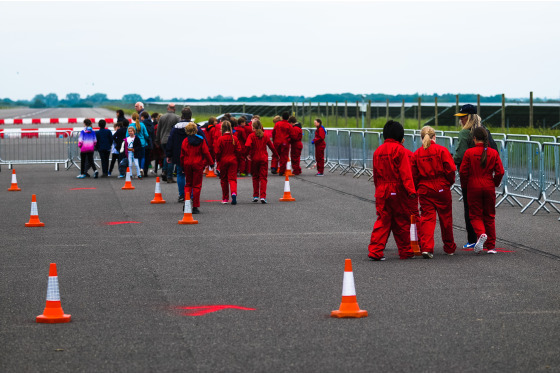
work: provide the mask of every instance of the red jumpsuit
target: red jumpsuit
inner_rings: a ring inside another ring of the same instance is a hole
[[[324,174],[324,165],[325,161],[324,156],[326,145],[325,139],[326,135],[326,132],[323,126],[319,126],[315,132],[315,136],[312,142],[315,146],[315,158],[317,165],[317,170],[319,174]]]
[[[245,145],[247,155],[251,162],[251,172],[253,184],[253,197],[258,197],[266,199],[267,178],[268,168],[268,155],[266,147],[268,147],[277,158],[278,154],[271,141],[266,134],[259,138],[255,133],[251,133],[249,136]]]
[[[497,151],[487,146],[487,162],[484,168],[480,165],[480,161],[484,148],[484,144],[477,144],[465,152],[460,168],[460,173],[462,185],[462,189],[467,189],[469,205],[469,216],[474,230],[478,239],[483,234],[487,235],[486,247],[490,250],[495,248],[496,233],[495,230],[495,188],[500,185],[504,173],[504,169],[501,160]]]
[[[215,124],[213,125],[209,125],[206,130],[205,134],[207,139],[209,151],[213,158],[214,160],[215,158],[214,145],[216,140],[219,135],[218,129],[216,125]]]
[[[244,126],[245,135],[245,139],[249,139],[248,138],[252,132],[253,134],[253,130],[251,122],[250,122]],[[244,171],[247,175],[251,173],[251,161],[246,158],[245,161],[245,169]],[[246,157],[246,156],[247,155],[243,156]]]
[[[302,140],[302,129],[297,126],[292,126],[291,133],[291,150],[290,155],[292,166],[293,174],[298,176],[302,172],[300,164],[301,155],[303,147]]]
[[[279,155],[279,161],[280,165],[278,170],[279,174],[284,174],[289,154],[291,126],[290,123],[284,120],[281,120],[275,124],[272,133],[273,143]],[[273,156],[271,164],[271,168],[278,168],[278,159]]]
[[[454,253],[456,249],[453,231],[452,198],[450,188],[454,184],[456,167],[449,151],[444,147],[437,144],[432,140],[430,146],[426,149],[420,147],[414,154],[412,165],[412,172],[420,203],[422,229],[419,233],[420,245],[423,252],[434,253],[434,233],[436,222],[436,212],[439,218],[441,233],[444,245],[443,249],[447,253]]]
[[[392,230],[397,245],[400,258],[405,259],[414,256],[410,243],[410,217],[408,209],[403,209],[403,202],[411,198],[409,196],[416,194],[411,170],[409,157],[401,143],[391,139],[387,139],[373,154],[373,168],[377,219],[374,224],[368,249],[370,258],[381,258],[389,235]]]
[[[244,146],[247,138],[246,137],[245,129],[243,128],[246,126],[237,126],[234,128],[235,132],[234,136],[235,135],[239,141],[241,149],[241,153],[238,154],[238,172],[240,173],[244,173],[246,165],[245,162],[245,151]]]
[[[237,138],[233,136],[230,132],[227,132],[217,139],[215,145],[216,160],[218,164],[218,168],[220,171],[220,179],[222,190],[222,201],[229,201],[229,189],[231,189],[231,195],[237,195],[237,156],[241,151],[241,147]]]
[[[209,149],[205,141],[197,145],[190,144],[187,137],[182,144],[180,158],[180,163],[185,175],[185,196],[190,197],[191,195],[191,188],[193,193],[193,207],[200,207],[200,197],[203,175],[203,171],[206,165],[213,165],[213,159],[209,151]]]

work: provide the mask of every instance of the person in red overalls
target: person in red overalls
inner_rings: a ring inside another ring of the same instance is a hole
[[[272,132],[273,142],[274,146],[279,154],[279,164],[278,173],[280,176],[284,175],[286,168],[287,161],[289,156],[290,147],[290,143],[291,137],[290,138],[291,127],[292,127],[288,121],[289,117],[289,112],[282,112],[282,120],[278,121],[275,125]],[[274,175],[276,171],[275,167],[271,166],[271,170]],[[274,163],[274,157],[273,160]]]
[[[266,147],[268,147],[277,158],[278,154],[270,139],[264,133],[261,122],[259,120],[255,120],[251,123],[254,130],[249,136],[245,145],[248,160],[251,162],[251,172],[253,184],[253,203],[259,202],[259,196],[261,203],[266,204],[267,172],[268,174],[268,155]]]
[[[200,213],[199,209],[200,205],[200,198],[203,175],[203,171],[206,165],[213,165],[213,160],[206,142],[202,136],[197,134],[197,125],[192,122],[187,125],[185,129],[187,137],[182,144],[180,158],[180,163],[185,175],[185,197],[190,197],[192,189],[193,195],[192,213],[196,214]]]
[[[302,133],[301,124],[298,123],[296,117],[291,116],[288,121],[292,126],[291,131],[291,142],[290,157],[292,166],[292,170],[294,175],[300,175],[302,171],[300,164],[301,155],[303,147],[302,140]]]
[[[273,155],[271,159],[271,173],[273,174],[277,174],[279,158]],[[277,122],[281,121],[281,117],[277,115],[277,116],[274,117],[272,121],[275,128]]]
[[[253,134],[253,129],[252,122],[246,122],[244,127],[245,135],[245,139],[249,139],[248,138],[252,132]],[[247,175],[251,175],[251,161],[247,159],[247,157],[245,154],[245,168],[243,172]],[[260,120],[260,116],[253,116],[253,119],[258,120]]]
[[[218,138],[215,144],[216,161],[217,161],[220,172],[220,179],[222,190],[222,204],[227,204],[229,200],[229,191],[231,188],[232,205],[236,205],[237,187],[237,156],[241,151],[240,143],[237,138],[232,135],[231,123],[228,121],[222,121],[221,125],[222,131],[222,136]]]
[[[246,166],[245,151],[245,143],[247,139],[245,129],[246,118],[242,116],[237,121],[237,125],[234,129],[234,135],[238,138],[241,148],[241,152],[238,156],[238,172],[241,177],[246,177],[245,170]]]
[[[429,259],[433,258],[434,246],[434,233],[436,222],[436,212],[439,218],[441,233],[444,245],[443,249],[446,254],[453,255],[457,247],[454,240],[451,187],[454,183],[456,167],[449,151],[444,147],[435,143],[436,134],[434,129],[429,126],[424,126],[421,131],[422,145],[414,154],[412,165],[412,172],[420,203],[422,228],[419,237],[423,257]]]
[[[410,199],[416,199],[416,192],[413,181],[409,158],[401,142],[404,136],[404,128],[400,123],[390,120],[385,125],[383,131],[384,143],[376,149],[373,155],[373,168],[377,218],[374,224],[368,249],[368,257],[374,261],[385,261],[383,254],[389,234],[393,232],[400,258],[405,259],[414,257],[410,244],[410,217],[408,209],[403,209],[403,201]]]
[[[315,145],[315,158],[317,165],[317,172],[316,176],[324,176],[324,165],[325,161],[324,157],[326,145],[325,139],[326,135],[326,131],[322,124],[321,119],[317,118],[314,123],[316,127],[315,136],[311,143]]]
[[[488,146],[488,133],[486,129],[482,127],[478,127],[473,130],[473,135],[475,146],[466,150],[460,168],[461,186],[463,190],[467,190],[469,198],[469,217],[474,230],[478,239],[474,247],[474,251],[477,255],[482,251],[485,243],[489,254],[496,254],[495,245],[496,236],[495,227],[495,188],[500,185],[504,173],[504,169],[498,152]]]

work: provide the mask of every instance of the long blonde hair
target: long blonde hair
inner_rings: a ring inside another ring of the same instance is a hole
[[[141,131],[141,127],[139,119],[139,117],[138,113],[134,112],[132,115],[132,120],[135,121],[136,127],[136,132],[140,132]]]
[[[424,126],[421,131],[420,135],[422,139],[423,148],[426,149],[431,145],[431,141],[435,136],[436,135],[435,131],[432,127],[428,126]]]
[[[233,144],[236,145],[235,138],[233,137],[233,133],[232,126],[230,122],[226,120],[227,121],[222,121],[221,127],[222,131],[222,135],[223,135],[227,132],[230,132]]]
[[[465,129],[470,130],[472,131],[475,128],[479,127],[482,125],[482,121],[480,116],[476,114],[468,114],[467,117],[467,121],[463,127],[461,128]]]
[[[256,119],[258,120],[253,121],[252,126],[255,131],[255,133],[258,138],[262,138],[264,136],[264,132],[260,120]]]

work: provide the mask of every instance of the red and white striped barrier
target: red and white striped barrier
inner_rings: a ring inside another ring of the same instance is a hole
[[[65,138],[71,136],[73,132],[79,132],[85,128],[82,126],[80,127],[54,128],[46,128],[24,129],[0,129],[0,139],[9,138],[28,138],[51,137],[63,137]],[[113,127],[107,127],[108,130],[114,131]],[[93,128],[94,132],[100,129],[98,128]]]
[[[24,118],[0,119],[0,125],[36,124],[82,124],[86,118],[84,117],[82,118]],[[107,124],[112,124],[117,122],[117,118],[89,118],[93,123],[97,123],[101,120],[105,120]],[[128,119],[129,123],[131,122],[131,119]]]

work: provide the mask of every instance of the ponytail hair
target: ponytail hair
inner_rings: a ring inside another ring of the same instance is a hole
[[[132,114],[132,120],[135,121],[136,127],[136,133],[139,133],[141,130],[141,126],[140,124],[138,112],[137,114],[136,112]]]
[[[235,139],[233,136],[232,126],[230,122],[226,120],[224,121],[222,121],[221,127],[222,131],[222,135],[229,131],[232,139],[233,145],[236,145]]]
[[[482,168],[486,168],[487,158],[488,138],[488,134],[486,130],[486,129],[481,126],[480,127],[476,127],[473,131],[473,138],[479,141],[483,141],[483,145],[484,147],[483,152],[481,156],[480,165]]]
[[[435,136],[436,135],[435,131],[432,127],[428,126],[424,126],[421,131],[420,135],[422,139],[423,148],[426,149],[431,145],[431,141]]]
[[[255,133],[258,138],[262,138],[264,136],[264,132],[260,120],[256,119],[258,120],[254,120],[252,124],[253,128],[255,131]]]

